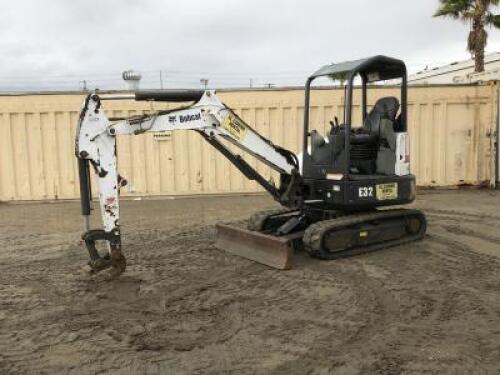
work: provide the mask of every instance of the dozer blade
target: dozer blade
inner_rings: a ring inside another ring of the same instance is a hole
[[[216,224],[217,234],[217,240],[215,245],[217,248],[228,252],[271,267],[282,270],[291,268],[293,251],[292,242],[296,237],[300,238],[303,234],[296,234],[289,236],[278,237],[248,230],[239,227],[222,224]]]

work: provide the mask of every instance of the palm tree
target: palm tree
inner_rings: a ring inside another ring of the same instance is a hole
[[[471,30],[468,37],[467,49],[471,54],[475,61],[475,72],[484,72],[484,59],[485,49],[487,42],[488,35],[485,29],[486,26],[500,28],[500,15],[493,14],[490,9],[494,6],[499,5],[500,0],[439,0],[440,4],[439,8],[433,17],[443,16],[461,20],[471,25]]]

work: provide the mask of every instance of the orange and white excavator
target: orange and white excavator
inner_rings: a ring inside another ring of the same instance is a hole
[[[146,132],[188,130],[195,131],[223,155],[248,178],[257,181],[284,209],[256,213],[249,219],[247,228],[218,224],[217,247],[278,269],[290,268],[293,250],[305,250],[313,257],[328,260],[397,245],[423,238],[426,230],[426,220],[423,213],[414,209],[380,209],[384,207],[411,203],[415,198],[415,176],[410,173],[409,152],[409,139],[407,131],[407,98],[406,67],[402,61],[384,56],[375,57],[324,66],[308,78],[305,88],[305,111],[302,155],[297,155],[273,143],[259,134],[219,100],[215,91],[177,90],[139,91],[130,95],[100,95],[94,93],[87,96],[80,114],[75,150],[79,165],[81,204],[85,225],[84,240],[90,256],[89,267],[94,273],[108,268],[115,277],[126,269],[120,233],[119,189],[128,182],[117,172],[116,135],[139,135]],[[332,123],[330,131],[324,135],[309,129],[309,115],[311,84],[317,77],[347,77],[344,117],[342,125],[336,118]],[[118,99],[191,103],[187,106],[128,118],[111,119],[106,117],[103,106],[106,100]],[[392,97],[380,98],[369,112],[367,106],[368,83],[398,78],[402,81],[400,98]],[[280,175],[279,186],[267,180],[243,159],[228,148],[224,141],[231,143],[269,166]],[[90,165],[95,170],[103,229],[90,229],[90,219],[92,204]],[[353,91],[355,79],[361,79],[363,125],[356,127],[352,125]],[[99,254],[95,241],[106,241],[108,249],[107,254]]]

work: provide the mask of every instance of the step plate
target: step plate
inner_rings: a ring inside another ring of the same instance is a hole
[[[217,248],[238,256],[281,270],[290,269],[292,265],[293,248],[292,243],[293,239],[302,237],[300,233],[292,236],[287,236],[279,237],[248,230],[240,227],[223,224],[216,224],[217,234],[217,239],[215,245]]]

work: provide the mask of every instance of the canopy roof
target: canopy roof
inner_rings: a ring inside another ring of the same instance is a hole
[[[310,80],[320,76],[337,76],[346,79],[359,73],[360,74],[366,77],[368,82],[372,82],[391,79],[400,78],[406,75],[406,67],[403,61],[385,56],[379,55],[373,57],[323,66],[310,77]]]

